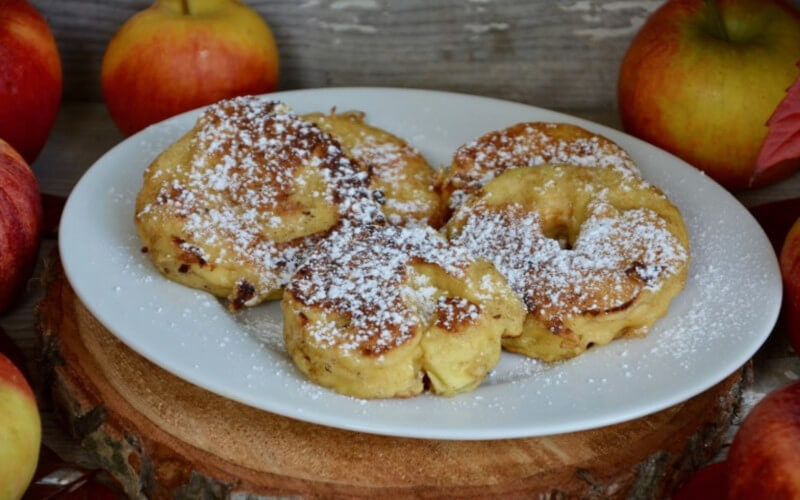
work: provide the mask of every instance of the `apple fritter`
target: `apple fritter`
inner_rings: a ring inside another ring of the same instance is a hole
[[[690,259],[688,235],[679,211],[661,192],[638,177],[622,173],[618,170],[567,165],[544,165],[539,167],[508,170],[488,183],[459,208],[443,230],[451,241],[464,246],[476,256],[491,260],[526,306],[527,314],[521,336],[503,340],[504,348],[547,361],[556,361],[579,355],[592,345],[603,345],[623,335],[644,335],[655,322],[667,312],[670,302],[685,286]]]
[[[402,139],[386,131],[366,123],[362,112],[350,111],[351,112],[325,114],[315,113],[306,115],[302,118],[314,123],[337,140],[349,156],[367,168],[370,174],[371,186],[383,193],[383,211],[391,223],[398,223],[413,221],[422,221],[438,228],[443,222],[444,213],[438,189],[438,174],[418,151]]]
[[[227,298],[233,310],[280,297],[282,288],[299,265],[306,251],[343,219],[367,223],[383,219],[364,170],[347,156],[338,143],[314,125],[300,119],[284,104],[257,97],[243,97],[219,102],[206,109],[192,130],[162,153],[145,172],[143,186],[137,198],[135,222],[145,249],[158,270],[171,280]]]
[[[523,305],[493,266],[486,260],[473,258],[463,249],[449,243],[430,227],[416,226],[374,225],[357,226],[345,224],[318,245],[291,279],[283,298],[284,336],[288,350],[296,366],[313,381],[341,393],[364,398],[409,397],[423,392],[426,377],[433,393],[450,395],[474,389],[501,357],[501,337],[518,335],[525,315]]]
[[[628,154],[617,144],[606,138],[574,125],[562,123],[529,122],[520,123],[502,130],[490,132],[457,149],[450,167],[444,174],[442,182],[442,200],[449,210],[455,210],[467,197],[507,169],[529,167],[554,163],[593,167],[610,167],[637,175],[639,170]]]

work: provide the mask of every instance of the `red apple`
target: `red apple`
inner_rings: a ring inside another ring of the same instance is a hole
[[[179,113],[237,95],[266,93],[276,89],[278,77],[278,52],[271,30],[256,12],[235,0],[157,0],[151,7],[137,14],[125,23],[109,43],[102,65],[102,85],[104,97],[112,118],[124,133],[131,134],[149,125]]]
[[[62,86],[61,62],[53,36],[44,18],[25,0],[0,0],[0,78],[0,137],[8,142],[30,163],[36,159],[50,132],[60,105]]]
[[[800,15],[782,0],[670,0],[653,13],[635,37],[622,63],[618,85],[618,102],[623,125],[626,131],[671,152],[704,171],[727,188],[737,190],[748,187],[760,148],[768,131],[766,122],[800,72],[795,64],[800,58]],[[788,174],[797,164],[767,172],[755,182],[760,185],[768,183]]]
[[[0,312],[4,311],[16,300],[32,271],[36,258],[40,235],[40,227],[42,216],[42,206],[36,178],[22,157],[7,143],[0,138]]]
[[[800,219],[798,219],[791,228],[784,242],[780,255],[780,264],[784,287],[784,316],[790,339],[796,352],[800,355]]]
[[[796,383],[771,393],[755,406],[747,416],[735,437],[729,452],[728,463],[728,498],[732,500],[745,499],[789,499],[800,498],[800,383]]]
[[[20,498],[30,482],[36,468],[41,440],[41,422],[33,392],[20,371],[4,355],[0,354],[0,499],[16,499]]]
[[[726,496],[727,482],[727,462],[718,462],[699,469],[689,480],[686,484],[682,487],[673,495],[672,500],[725,500]]]

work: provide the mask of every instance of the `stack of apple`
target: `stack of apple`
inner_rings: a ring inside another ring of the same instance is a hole
[[[278,59],[277,48],[269,27],[255,12],[235,0],[157,0],[154,5],[126,22],[109,44],[102,66],[102,88],[111,116],[123,132],[129,134],[172,115],[236,95],[265,93],[276,89],[278,77]],[[54,38],[45,20],[27,0],[0,0],[0,314],[12,306],[21,293],[33,269],[39,243],[42,217],[41,199],[36,178],[29,166],[38,156],[50,132],[60,105],[62,86],[61,63]],[[19,499],[33,475],[40,445],[40,426],[36,403],[29,385],[11,362],[0,353],[0,499]]]
[[[620,69],[618,99],[624,129],[681,157],[729,189],[738,190],[777,181],[800,167],[800,81],[792,86],[800,74],[797,64],[800,59],[800,16],[786,1],[768,0],[669,0],[649,18],[632,42]],[[703,469],[675,498],[680,499],[725,499],[800,498],[800,382],[771,393],[752,410],[738,431],[726,462]],[[796,351],[800,353],[800,219],[786,237],[779,259],[786,290],[785,321]]]
[[[24,0],[0,0],[0,314],[15,302],[32,271],[39,243],[42,208],[37,179],[28,165],[37,157],[48,136],[60,104],[62,83],[61,65],[53,36],[46,22],[35,9]],[[41,438],[41,428],[37,406],[32,390],[19,370],[0,351],[0,499],[16,499],[22,495],[33,475],[37,463]]]
[[[278,57],[276,44],[269,28],[256,12],[234,0],[159,0],[126,22],[109,44],[103,61],[102,84],[105,99],[113,119],[124,132],[129,134],[172,115],[232,96],[270,92],[276,88],[278,76]],[[28,165],[38,156],[53,125],[60,103],[62,88],[61,64],[54,38],[45,20],[26,0],[0,0],[0,167],[0,314],[11,305],[30,275],[38,246],[42,210],[37,181]]]
[[[62,80],[60,60],[53,36],[41,15],[24,0],[0,0],[0,98],[0,314],[12,304],[31,272],[38,247],[40,223],[42,210],[37,181],[28,164],[37,157],[48,136],[60,104]]]

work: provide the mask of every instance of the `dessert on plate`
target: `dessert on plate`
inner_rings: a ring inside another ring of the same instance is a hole
[[[192,130],[158,156],[145,172],[143,186],[137,198],[135,222],[144,247],[155,266],[167,278],[227,299],[232,309],[255,305],[264,300],[280,298],[283,287],[302,261],[305,252],[344,218],[365,223],[383,219],[365,170],[346,155],[339,143],[314,125],[299,118],[284,104],[257,97],[242,97],[218,102],[205,110]]]
[[[408,397],[421,393],[428,384],[434,394],[449,395],[474,389],[501,358],[501,338],[519,335],[525,313],[522,304],[490,262],[472,257],[463,249],[450,243],[429,226],[359,225],[346,223],[319,243],[289,282],[281,305],[284,313],[284,338],[290,355],[297,367],[313,381],[341,393],[364,398]]]
[[[556,361],[577,356],[593,345],[602,345],[624,335],[643,335],[668,309],[670,301],[684,288],[689,262],[689,240],[681,215],[663,193],[640,178],[617,169],[561,165],[541,166],[507,170],[474,193],[457,211],[443,230],[451,241],[464,247],[475,256],[491,260],[525,304],[527,314],[521,336],[503,340],[505,349],[547,361]]]
[[[284,104],[260,97],[242,97],[218,102],[206,109],[189,132],[159,155],[146,171],[136,204],[135,223],[148,256],[165,277],[226,299],[231,310],[282,297],[283,338],[292,361],[310,380],[344,394],[367,398],[410,397],[425,391],[447,396],[474,389],[499,361],[502,347],[547,361],[566,359],[621,336],[645,334],[685,284],[689,259],[688,236],[679,212],[659,190],[642,180],[631,157],[612,141],[571,124],[523,123],[485,135],[459,148],[439,187],[437,172],[403,139],[366,123],[361,112],[297,115]],[[448,211],[455,212],[441,232],[435,231]]]

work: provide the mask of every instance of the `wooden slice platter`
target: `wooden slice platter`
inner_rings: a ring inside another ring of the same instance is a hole
[[[715,454],[740,402],[745,379],[741,369],[716,386],[686,402],[642,419],[590,431],[540,438],[488,441],[445,441],[384,437],[329,428],[271,414],[222,398],[171,375],[128,349],[97,322],[75,296],[57,262],[45,273],[49,291],[37,310],[41,341],[41,367],[48,392],[70,430],[133,498],[253,498],[283,496],[316,498],[347,497],[485,497],[520,498],[604,497],[657,498],[667,496],[697,467]]]

